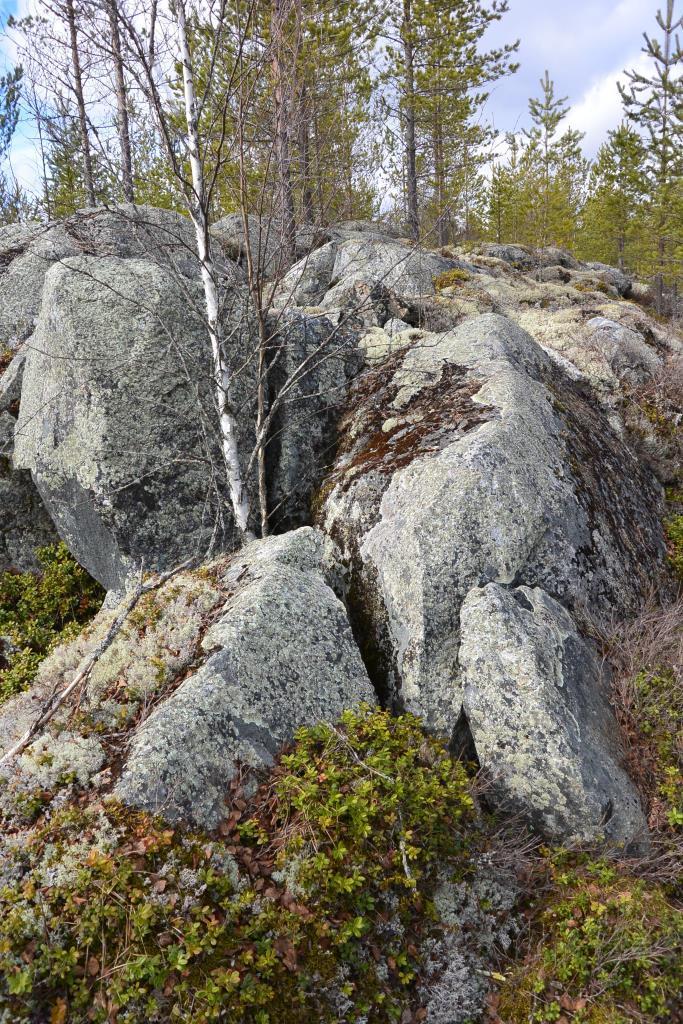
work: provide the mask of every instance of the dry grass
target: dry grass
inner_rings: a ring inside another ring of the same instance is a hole
[[[683,597],[662,607],[653,594],[637,618],[629,622],[616,625],[601,638],[605,659],[611,670],[611,686],[612,700],[622,732],[628,769],[648,802],[650,826],[656,831],[667,829],[667,806],[662,794],[662,788],[675,771],[683,772]]]

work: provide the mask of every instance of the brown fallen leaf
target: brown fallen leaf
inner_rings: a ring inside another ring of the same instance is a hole
[[[67,1016],[67,1004],[65,999],[59,998],[52,1008],[50,1015],[50,1024],[65,1024]]]

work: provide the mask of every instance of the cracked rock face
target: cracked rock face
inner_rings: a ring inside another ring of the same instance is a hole
[[[18,571],[34,570],[40,567],[36,555],[36,550],[59,540],[58,535],[37,491],[29,472],[15,467],[13,461],[15,428],[19,409],[25,354],[22,350],[14,358],[0,378],[0,573],[9,570]]]
[[[238,763],[256,769],[270,766],[278,749],[303,725],[336,720],[345,709],[376,699],[353,638],[346,612],[321,575],[322,537],[308,527],[299,531],[253,545],[231,565],[237,587],[202,643],[209,658],[144,723],[136,734],[116,794],[126,802],[162,815],[169,820],[189,820],[212,829],[225,813],[223,800]]]
[[[448,737],[458,722],[463,694],[458,664],[461,604],[471,589],[492,582],[541,587],[569,608],[581,608],[594,619],[633,611],[660,569],[664,553],[656,489],[595,407],[567,380],[528,335],[504,317],[486,314],[442,335],[428,335],[362,378],[346,421],[338,461],[322,493],[320,520],[340,549],[347,568],[347,591],[360,639],[377,680],[399,704],[424,717],[431,728]]]
[[[648,831],[636,790],[620,764],[620,753],[615,740],[615,724],[594,649],[580,637],[569,613],[539,588],[506,589],[495,582],[470,591],[461,607],[461,644],[459,660],[463,690],[463,706],[481,765],[491,774],[497,799],[514,813],[523,813],[543,836],[561,836],[570,841],[589,841],[602,834],[612,842],[629,842]]]

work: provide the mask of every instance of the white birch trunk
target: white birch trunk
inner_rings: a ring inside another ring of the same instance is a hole
[[[222,449],[235,521],[242,534],[248,537],[249,502],[239,463],[237,443],[237,423],[230,406],[230,377],[222,350],[218,298],[215,271],[211,253],[205,197],[204,180],[200,153],[193,69],[187,33],[184,0],[177,0],[177,21],[183,73],[184,100],[194,200],[191,216],[195,229],[212,353],[215,395],[219,418]]]

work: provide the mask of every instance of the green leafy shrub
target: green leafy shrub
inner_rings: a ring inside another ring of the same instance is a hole
[[[675,573],[683,582],[683,514],[676,514],[669,517],[665,523],[665,529],[669,552],[669,558]]]
[[[663,887],[640,879],[611,863],[561,851],[546,855],[546,879],[536,879],[540,889],[546,889],[533,907],[532,942],[527,956],[515,966],[497,994],[496,1009],[504,1024],[552,1024],[561,1020],[591,1024],[631,1024],[635,1021],[668,1022],[678,1018],[673,1014],[683,986],[683,913],[669,899]]]
[[[434,286],[438,292],[446,288],[457,286],[469,281],[471,276],[468,272],[458,268],[454,268],[444,272],[434,278]]]
[[[64,543],[43,548],[37,553],[42,572],[0,573],[0,637],[9,638],[0,649],[0,702],[28,687],[33,680],[41,662],[54,647],[73,638],[98,610],[104,597],[104,591],[70,555]]]
[[[417,719],[365,708],[345,714],[337,727],[304,728],[267,781],[249,802],[236,782],[220,837],[193,835],[113,802],[58,812],[35,827],[0,884],[0,1014],[14,1021],[99,1022],[206,1022],[219,1019],[234,1024],[323,1024],[343,1019],[378,1024],[402,1019],[419,965],[419,940],[430,928],[430,890],[437,866],[462,876],[469,864],[467,833],[472,833],[473,802],[465,769],[450,759],[443,745],[423,734]]]

